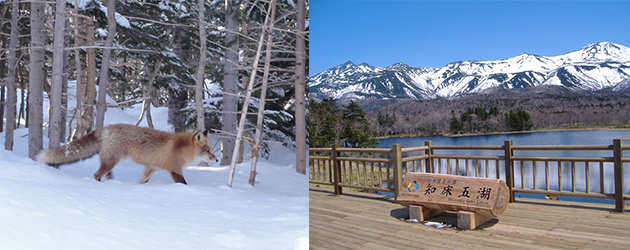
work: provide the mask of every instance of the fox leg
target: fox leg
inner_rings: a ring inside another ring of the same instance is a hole
[[[102,177],[106,174],[110,173],[111,170],[117,165],[120,160],[120,159],[114,156],[110,156],[102,152],[100,155],[100,159],[101,165],[100,167],[94,175],[94,177],[97,181],[101,181]]]
[[[156,170],[157,169],[147,166],[145,166],[144,170],[143,175],[139,182],[142,184],[147,183],[151,177],[152,175]]]
[[[171,176],[173,180],[177,183],[182,183],[186,185],[187,185],[187,184],[182,174],[173,172],[172,170],[171,173],[170,171],[171,175]]]

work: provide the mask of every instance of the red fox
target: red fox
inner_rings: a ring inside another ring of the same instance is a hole
[[[192,133],[170,133],[127,124],[115,124],[97,129],[82,137],[61,147],[44,150],[38,154],[37,160],[57,168],[62,164],[73,163],[88,158],[100,152],[100,167],[94,175],[95,180],[100,181],[104,175],[109,173],[122,159],[129,158],[138,163],[145,165],[144,171],[140,183],[147,183],[154,172],[159,169],[169,171],[175,182],[186,184],[183,174],[183,169],[191,162],[197,160],[209,162],[218,160],[213,153],[207,137],[208,131]]]

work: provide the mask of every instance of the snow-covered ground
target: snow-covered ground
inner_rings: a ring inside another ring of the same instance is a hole
[[[247,183],[250,165],[248,158],[237,166],[233,187],[226,186],[228,168],[211,162],[209,167],[197,167],[195,162],[183,172],[188,185],[174,183],[166,171],[157,171],[147,184],[138,184],[144,166],[126,159],[113,169],[114,180],[99,182],[92,177],[100,164],[97,156],[81,162],[63,166],[58,170],[28,158],[28,131],[22,127],[15,131],[14,152],[3,150],[5,134],[0,132],[1,145],[0,154],[0,249],[308,249],[308,202],[307,176],[295,173],[295,152],[273,143],[269,160],[261,159],[258,164],[257,182],[254,188]],[[135,124],[141,110],[139,105],[132,109],[123,110],[110,108],[106,114],[105,124],[124,123]],[[168,131],[166,107],[151,110],[156,128]],[[216,143],[218,137],[211,137],[212,145]],[[48,144],[45,138],[44,143],[46,149]],[[140,126],[147,126],[145,120]],[[218,144],[214,150],[218,154]]]

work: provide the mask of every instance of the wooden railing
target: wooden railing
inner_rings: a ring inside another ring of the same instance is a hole
[[[505,141],[504,145],[494,146],[471,146],[433,145],[432,141],[426,141],[424,146],[404,148],[399,144],[394,144],[391,148],[342,148],[335,144],[330,148],[309,148],[309,176],[311,184],[333,185],[336,195],[340,195],[344,187],[377,192],[391,192],[397,197],[405,172],[423,172],[498,179],[504,179],[510,190],[510,202],[514,201],[515,193],[527,193],[549,195],[574,196],[592,198],[615,199],[615,210],[622,213],[625,208],[624,200],[630,200],[630,195],[624,194],[623,164],[630,162],[630,158],[623,158],[623,150],[630,150],[630,146],[624,146],[621,139],[615,139],[612,145],[595,145],[523,146],[513,145],[513,141]],[[611,152],[613,157],[568,157],[546,156],[518,156],[521,152],[534,151],[538,152],[549,151],[561,152],[566,151],[586,151]],[[497,152],[496,154],[488,155],[436,154],[436,150],[440,151]],[[614,181],[606,180],[607,175],[614,176]],[[584,179],[583,185],[576,184],[579,179]],[[562,172],[570,172],[569,176],[565,176]],[[607,193],[606,186],[611,187]]]

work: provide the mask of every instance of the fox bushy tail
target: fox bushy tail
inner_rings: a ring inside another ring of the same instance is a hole
[[[88,158],[100,152],[101,146],[101,139],[100,137],[102,129],[97,129],[80,138],[61,147],[42,150],[37,156],[37,160],[57,168],[59,165],[73,163]]]

